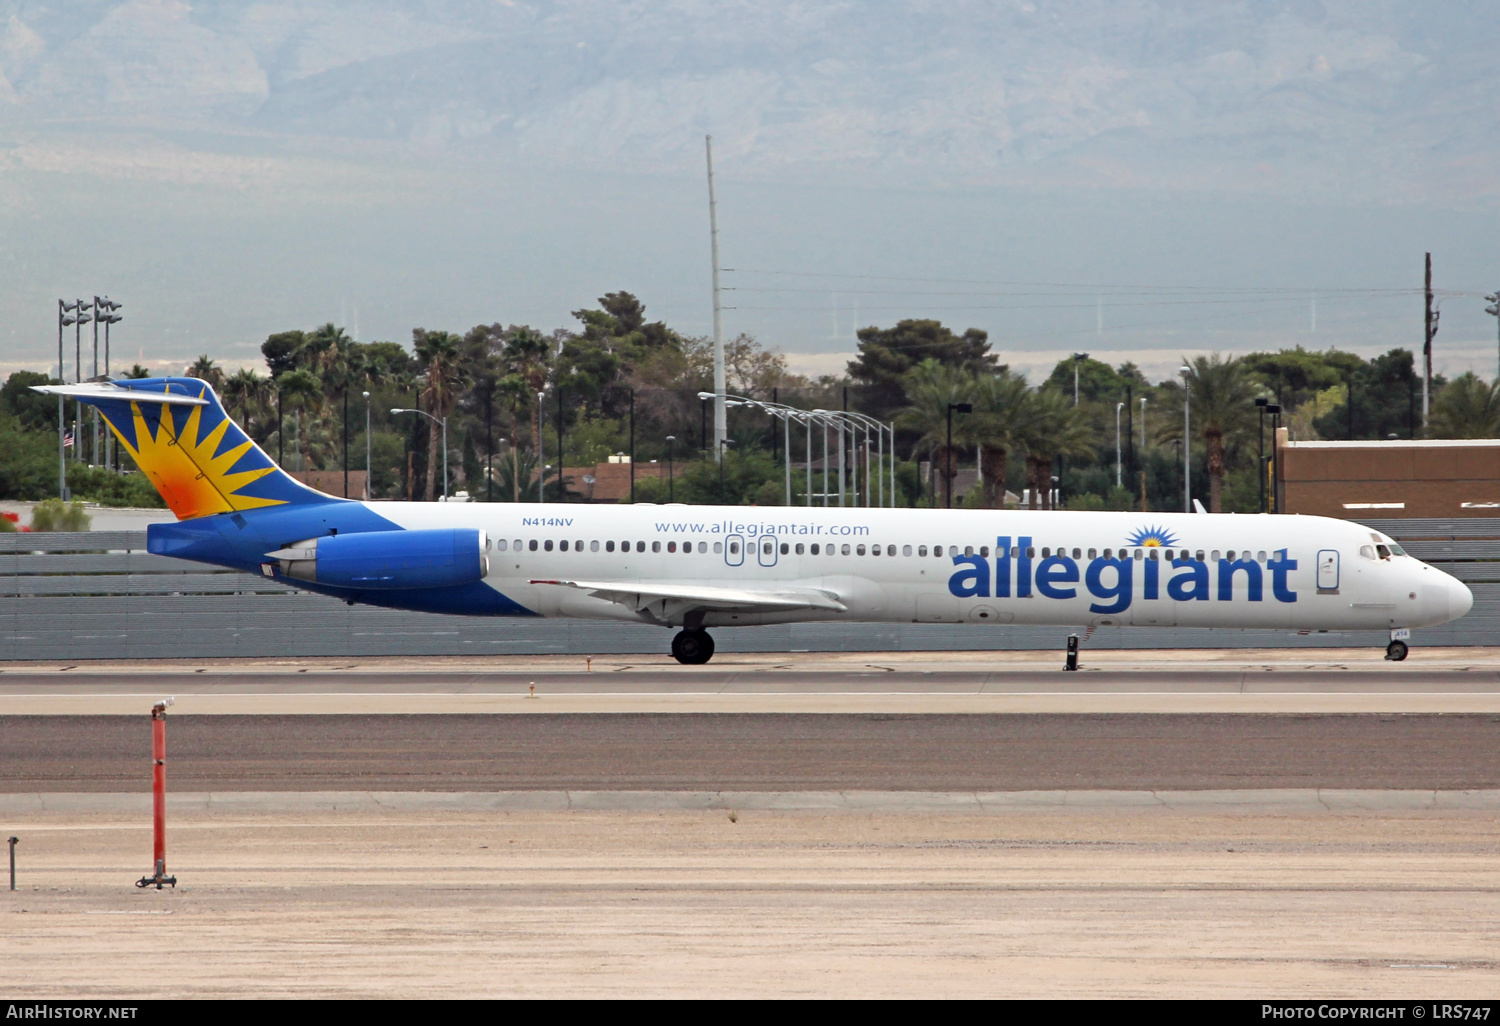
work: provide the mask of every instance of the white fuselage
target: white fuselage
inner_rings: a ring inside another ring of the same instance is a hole
[[[807,620],[1282,628],[1306,630],[1411,628],[1442,623],[1467,613],[1473,597],[1463,583],[1402,553],[1387,537],[1356,523],[1307,516],[657,505],[369,503],[371,510],[406,529],[476,527],[488,535],[486,584],[521,606],[540,615],[676,624],[671,605],[628,604],[546,581],[603,581],[627,590],[631,583],[762,590],[797,589],[825,594],[845,608],[707,612],[701,626],[749,625]]]

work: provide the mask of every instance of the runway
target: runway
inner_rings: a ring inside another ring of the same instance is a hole
[[[1500,787],[1500,717],[1401,715],[1318,716],[1178,715],[866,715],[706,714],[368,715],[180,717],[169,724],[169,780],[173,791],[482,791],[547,790],[829,791],[850,790],[954,792],[1057,790],[1334,789],[1476,790]],[[0,788],[7,792],[140,791],[148,781],[147,730],[143,717],[0,717]]]
[[[164,694],[176,697],[173,715],[584,713],[864,713],[876,714],[1029,713],[1249,713],[1282,715],[1336,713],[1500,714],[1500,653],[1490,649],[1419,650],[1405,663],[1390,663],[1371,650],[1172,652],[1085,652],[1081,672],[1063,672],[1061,653],[868,653],[723,656],[704,667],[681,667],[665,657],[513,657],[420,659],[207,661],[0,665],[0,715],[138,715]]]

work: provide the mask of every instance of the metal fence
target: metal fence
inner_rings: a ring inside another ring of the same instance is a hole
[[[671,632],[650,626],[591,621],[468,618],[376,609],[290,589],[275,580],[147,554],[144,532],[0,534],[0,660],[302,656],[356,657],[385,655],[666,653]],[[716,630],[720,651],[745,652],[1061,649],[1068,630],[1054,627],[911,624],[801,624]],[[1500,645],[1500,518],[1453,520],[1373,520],[1365,522],[1397,539],[1413,556],[1432,563],[1470,583],[1476,602],[1469,615],[1453,623],[1417,632],[1417,645]],[[1300,634],[1285,631],[1176,628],[1101,628],[1087,642],[1091,648],[1384,647],[1384,631]]]

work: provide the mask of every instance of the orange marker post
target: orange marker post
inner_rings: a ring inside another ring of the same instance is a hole
[[[152,876],[143,878],[136,883],[139,888],[146,888],[153,885],[159,890],[166,884],[171,884],[175,890],[176,878],[167,876],[165,862],[165,835],[166,813],[165,795],[166,775],[166,709],[175,702],[169,697],[153,706],[151,713],[152,727],[153,783],[153,851],[154,872]]]

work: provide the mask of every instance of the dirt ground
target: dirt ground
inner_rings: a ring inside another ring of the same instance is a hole
[[[424,811],[177,814],[171,823],[169,862],[181,885],[159,893],[132,887],[150,860],[149,822],[139,815],[68,812],[12,814],[2,827],[19,837],[19,890],[0,894],[0,989],[16,998],[155,997],[786,996],[1353,997],[1457,999],[1495,996],[1500,958],[1500,824],[1486,811],[1207,814],[1155,809],[1052,811],[991,813],[751,811]]]

